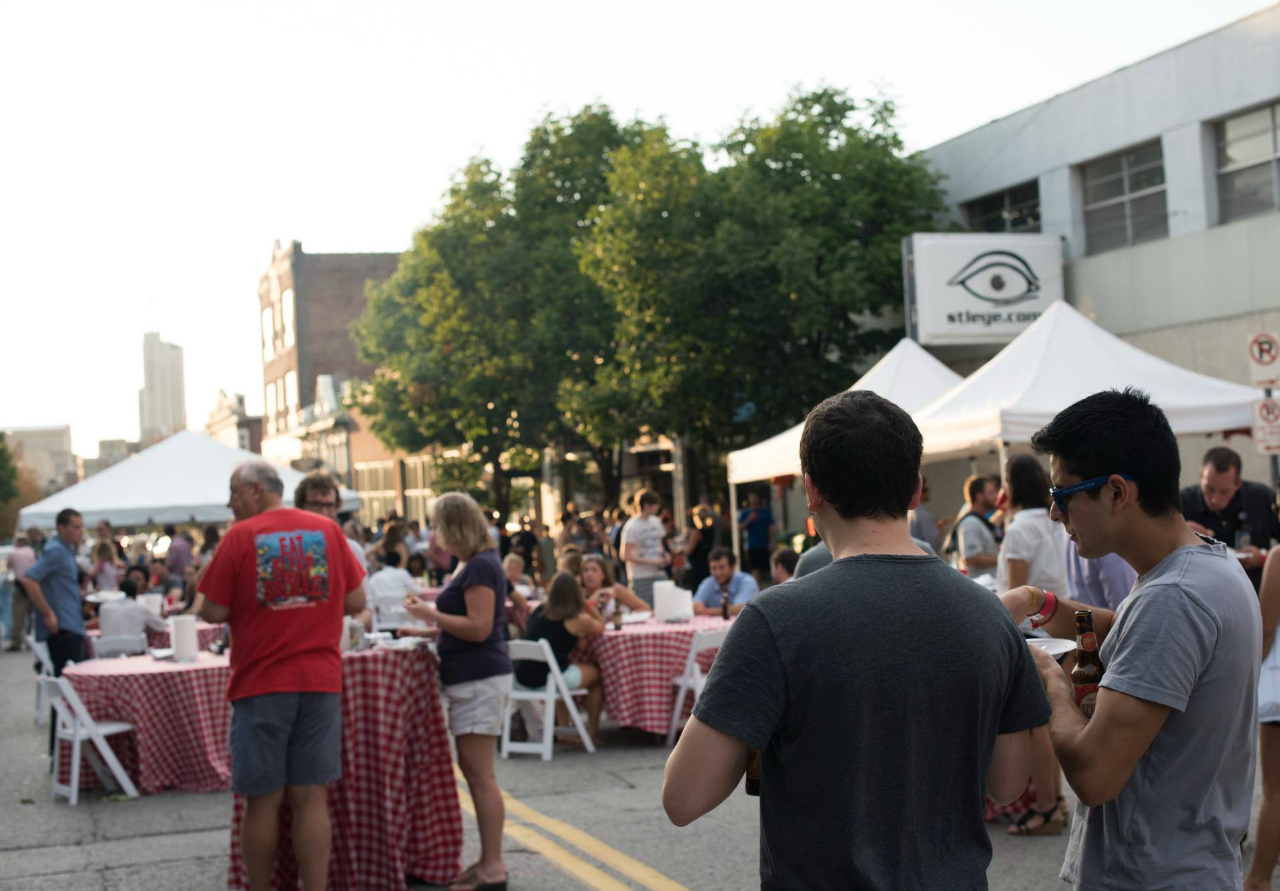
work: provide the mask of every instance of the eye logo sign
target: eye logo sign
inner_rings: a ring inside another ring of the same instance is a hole
[[[1010,306],[1036,297],[1041,291],[1040,282],[1028,263],[1020,256],[1012,252],[998,250],[981,253],[975,257],[946,283],[950,286],[959,286],[978,299],[997,306]]]

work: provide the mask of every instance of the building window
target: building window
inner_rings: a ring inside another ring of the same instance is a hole
[[[286,426],[292,427],[296,424],[298,413],[298,380],[296,371],[291,370],[285,373],[284,382],[284,406],[286,414]]]
[[[283,334],[283,349],[288,349],[294,346],[295,340],[295,309],[294,290],[287,289],[282,293],[281,307]]]
[[[274,326],[273,311],[271,307],[262,308],[261,315],[262,339],[262,350],[264,362],[269,362],[274,356]]]
[[[373,528],[378,520],[386,517],[396,509],[398,461],[386,461],[357,463],[354,468],[355,488],[361,497],[360,520],[363,525]]]
[[[274,434],[276,427],[276,387],[274,382],[267,383],[265,397],[266,404],[265,421],[268,436]]]
[[[428,507],[433,496],[431,485],[433,478],[431,458],[427,456],[417,456],[404,459],[405,481],[405,519],[410,520],[417,520],[425,525],[428,521]]]
[[[1040,208],[1038,190],[1038,181],[1033,181],[975,200],[963,205],[970,230],[976,232],[1009,232],[1040,233]]]
[[[1220,222],[1224,223],[1280,208],[1280,102],[1221,122],[1217,126],[1217,149]]]
[[[1094,254],[1169,236],[1164,173],[1161,143],[1157,140],[1115,155],[1088,163],[1083,167],[1086,253]]]

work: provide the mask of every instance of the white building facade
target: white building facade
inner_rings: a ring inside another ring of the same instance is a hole
[[[158,332],[146,332],[144,336],[143,352],[144,368],[144,386],[139,392],[139,418],[140,440],[145,446],[186,428],[185,391],[183,352],[181,347],[161,340]]]
[[[933,147],[924,153],[943,175],[953,219],[973,231],[1038,232],[1060,236],[1064,246],[1066,299],[1102,326],[1154,354],[1195,371],[1247,383],[1246,332],[1280,329],[1280,6],[1275,6]]]

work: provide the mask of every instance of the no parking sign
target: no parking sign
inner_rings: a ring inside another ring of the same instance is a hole
[[[1252,438],[1259,452],[1265,455],[1280,454],[1280,401],[1268,398],[1255,401],[1253,407]]]
[[[1273,333],[1263,332],[1249,335],[1248,354],[1252,386],[1268,388],[1280,387],[1280,339]]]

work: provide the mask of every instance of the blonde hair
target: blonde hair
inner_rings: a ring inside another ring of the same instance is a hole
[[[105,541],[100,541],[94,546],[93,555],[93,559],[99,561],[104,561],[108,563],[113,563],[116,556],[116,552],[110,543]]]
[[[567,572],[576,577],[581,574],[581,568],[583,560],[582,555],[576,551],[570,551],[562,555],[557,563],[557,569],[562,572]]]
[[[504,568],[508,568],[514,565],[519,567],[520,571],[523,572],[525,565],[525,561],[521,555],[513,553],[509,553],[502,561]]]
[[[612,587],[615,583],[613,568],[609,560],[598,554],[591,554],[582,558],[581,565],[583,569],[588,562],[599,567],[603,575],[603,579],[602,588]],[[578,574],[581,575],[581,567]]]
[[[431,511],[431,525],[436,534],[438,543],[445,549],[454,553],[462,560],[466,560],[483,551],[496,549],[488,530],[489,525],[475,500],[464,493],[455,492],[441,495],[434,501]]]
[[[585,598],[576,577],[566,572],[562,571],[555,574],[549,587],[546,604],[543,610],[544,617],[554,622],[574,618],[585,610]]]

